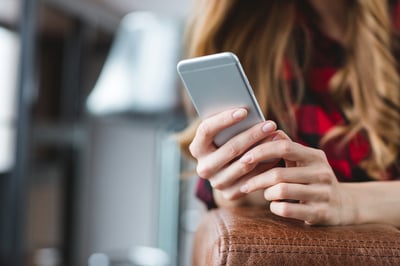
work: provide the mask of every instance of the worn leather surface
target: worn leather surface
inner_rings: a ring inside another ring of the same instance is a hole
[[[390,225],[377,224],[335,227],[309,226],[300,221],[282,218],[274,215],[265,209],[255,208],[221,208],[209,212],[205,217],[196,233],[193,254],[193,261],[195,266],[212,265],[400,265],[400,230]]]

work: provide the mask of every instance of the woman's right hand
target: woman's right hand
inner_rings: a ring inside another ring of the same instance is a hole
[[[242,185],[251,177],[256,175],[273,167],[279,162],[279,159],[258,164],[243,164],[237,160],[249,149],[261,141],[266,141],[271,140],[280,133],[276,130],[276,124],[272,121],[267,121],[260,123],[241,133],[231,139],[220,147],[216,146],[213,141],[216,135],[224,129],[229,127],[245,119],[247,115],[247,110],[243,108],[236,108],[219,113],[204,120],[200,124],[193,140],[189,147],[190,152],[197,161],[197,172],[200,177],[209,180],[212,187],[221,192],[222,196],[227,200],[233,200],[238,199],[246,195],[239,190]]]

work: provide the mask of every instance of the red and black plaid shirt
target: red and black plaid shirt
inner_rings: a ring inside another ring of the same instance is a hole
[[[347,120],[328,92],[328,85],[330,80],[339,68],[343,66],[345,57],[345,52],[343,47],[339,43],[322,33],[316,26],[311,23],[306,23],[308,32],[311,39],[313,51],[309,73],[305,78],[305,94],[301,104],[298,108],[296,114],[298,125],[297,137],[295,141],[310,147],[323,149],[326,154],[327,158],[339,181],[344,182],[357,182],[370,181],[373,179],[368,176],[364,170],[359,167],[360,162],[368,156],[370,151],[370,147],[367,137],[361,133],[355,136],[345,147],[338,149],[339,144],[332,141],[323,147],[320,147],[320,140],[333,126],[346,124]],[[199,198],[205,202],[208,208],[214,208],[216,205],[212,195],[212,189],[208,181],[200,178],[198,184],[196,194]],[[400,29],[400,4],[394,0],[391,6],[394,29]],[[400,179],[400,174],[396,168],[394,171],[390,171],[388,179]],[[291,79],[290,71],[284,75]]]

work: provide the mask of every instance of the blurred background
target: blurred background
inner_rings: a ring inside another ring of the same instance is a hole
[[[180,84],[176,74],[176,63],[183,55],[183,31],[193,1],[183,0],[0,0],[0,265],[9,266],[36,265],[87,265],[94,266],[117,265],[191,265],[191,239],[204,209],[194,197],[195,179],[190,178],[191,163],[182,157],[172,136],[186,125],[179,92]]]

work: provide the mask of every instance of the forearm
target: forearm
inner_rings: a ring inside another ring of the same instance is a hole
[[[342,188],[347,191],[353,204],[349,204],[353,207],[352,213],[354,224],[373,223],[385,223],[395,225],[396,227],[400,227],[400,181],[383,181],[377,182],[353,183],[341,183]]]

